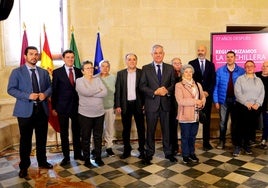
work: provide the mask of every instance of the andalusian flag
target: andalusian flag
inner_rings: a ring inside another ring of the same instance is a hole
[[[28,46],[28,42],[26,30],[25,28],[24,31],[22,42],[21,54],[20,65],[20,66],[24,65],[26,62],[25,57],[24,59],[24,54],[25,50]]]
[[[75,67],[80,69],[81,67],[80,59],[79,56],[78,51],[74,37],[74,33],[72,32],[71,36],[70,49],[70,50],[74,51],[75,55],[74,65]]]
[[[48,71],[51,75],[54,68],[53,61],[52,62],[52,57],[49,46],[47,38],[46,31],[44,31],[44,41],[43,50],[41,56],[41,67],[47,70],[48,70]]]

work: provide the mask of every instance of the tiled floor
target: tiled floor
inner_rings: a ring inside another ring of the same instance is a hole
[[[249,155],[243,154],[238,157],[232,157],[232,144],[228,144],[225,150],[212,149],[206,152],[201,149],[202,142],[198,139],[196,153],[200,160],[198,164],[189,165],[183,164],[181,156],[176,156],[178,163],[172,163],[165,159],[162,150],[161,142],[156,143],[157,150],[155,155],[152,160],[153,164],[149,166],[144,166],[138,158],[138,150],[132,150],[132,155],[129,159],[122,160],[118,157],[122,152],[122,143],[115,144],[114,151],[117,155],[113,157],[107,157],[104,151],[103,156],[104,166],[88,168],[84,166],[82,161],[71,161],[71,164],[63,168],[59,164],[62,158],[61,153],[52,153],[48,151],[48,159],[55,167],[51,170],[38,169],[35,157],[32,157],[32,164],[29,170],[29,175],[25,180],[18,177],[18,167],[19,159],[17,149],[10,149],[4,152],[0,153],[0,188],[5,187],[15,188],[26,187],[28,188],[33,187],[48,187],[52,188],[65,187],[94,187],[117,188],[121,187],[134,188],[157,187],[161,188],[182,187],[194,188],[203,187],[218,187],[231,188],[236,187],[243,188],[252,187],[263,188],[268,187],[268,150],[262,150],[257,147],[253,148],[253,155]],[[212,140],[212,144],[216,146],[217,140]],[[136,142],[133,142],[133,148],[137,148]]]

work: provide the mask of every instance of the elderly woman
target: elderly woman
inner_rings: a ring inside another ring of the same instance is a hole
[[[79,115],[78,117],[79,123],[81,127],[82,141],[82,146],[83,154],[85,161],[85,166],[91,167],[90,154],[90,148],[91,134],[93,131],[93,138],[95,150],[95,163],[99,166],[105,165],[101,158],[102,137],[103,131],[104,116],[105,112],[103,103],[103,99],[107,94],[107,90],[105,86],[99,77],[94,77],[93,74],[94,69],[93,62],[87,61],[82,64],[82,69],[83,77],[76,79],[76,89],[78,93],[79,97],[79,104],[78,111]]]
[[[265,91],[264,90],[264,86],[260,78],[256,77],[255,72],[255,63],[251,60],[247,60],[244,66],[245,70],[245,74],[238,77],[234,87],[234,91],[236,99],[236,111],[237,121],[234,125],[234,130],[233,143],[235,147],[233,154],[235,156],[239,155],[243,146],[246,154],[250,155],[252,152],[250,147],[249,142],[252,136],[252,132],[256,137],[255,132],[256,126],[258,123],[258,119],[261,112],[260,109],[262,103],[263,103]]]
[[[181,127],[181,144],[182,150],[183,162],[187,164],[193,162],[198,162],[199,160],[195,154],[195,144],[196,136],[198,131],[199,123],[199,111],[204,107],[206,99],[202,88],[201,84],[195,82],[193,79],[194,68],[190,65],[182,65],[181,71],[182,77],[182,81],[175,85],[175,95],[178,105],[178,113],[177,118]]]

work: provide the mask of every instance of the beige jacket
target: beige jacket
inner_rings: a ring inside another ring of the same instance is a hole
[[[193,82],[192,85],[188,84],[187,82],[183,80],[175,85],[175,95],[178,105],[178,113],[177,118],[179,121],[180,122],[192,122],[196,121],[197,116],[195,104],[196,99],[198,99],[198,91],[196,83]],[[197,83],[199,88],[200,94],[200,98],[202,101],[204,107],[206,100],[205,95],[204,95],[202,87],[200,83]],[[192,87],[195,87],[195,94],[193,94],[192,89]]]

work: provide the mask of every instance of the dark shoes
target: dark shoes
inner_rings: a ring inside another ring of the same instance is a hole
[[[21,178],[25,178],[28,174],[27,169],[21,169],[19,173],[19,177]]]
[[[84,161],[84,159],[82,155],[78,155],[76,156],[75,154],[74,158],[75,160],[79,160]]]
[[[107,148],[106,151],[107,155],[111,157],[114,156],[115,156],[115,154],[112,149],[113,148]]]
[[[151,164],[152,157],[146,156],[145,155],[144,159],[142,159],[141,163],[144,165],[151,165],[152,163]]]
[[[203,149],[204,151],[208,151],[214,148],[208,143],[205,144],[203,144]]]
[[[120,159],[125,159],[129,157],[130,157],[131,153],[130,155],[130,152],[125,153],[125,151],[120,157]]]
[[[140,155],[137,157],[140,159],[144,159],[145,157],[145,156],[144,152],[140,152]]]
[[[199,160],[196,156],[197,155],[193,154],[189,156],[189,158],[191,161],[196,163],[200,161]]]
[[[186,164],[190,164],[192,162],[190,158],[188,157],[183,157],[183,163]]]
[[[85,164],[84,165],[89,168],[92,167],[92,163],[91,163],[90,159],[86,159],[85,162]]]
[[[96,157],[95,162],[98,166],[103,166],[104,164],[104,163],[101,158],[97,158]]]
[[[70,159],[66,158],[65,158],[61,161],[60,166],[64,166],[69,164],[70,163]]]
[[[165,158],[170,160],[170,162],[177,162],[178,160],[172,155],[167,155]]]
[[[53,165],[47,162],[43,164],[41,164],[40,163],[39,168],[50,169],[54,168],[53,167]]]

